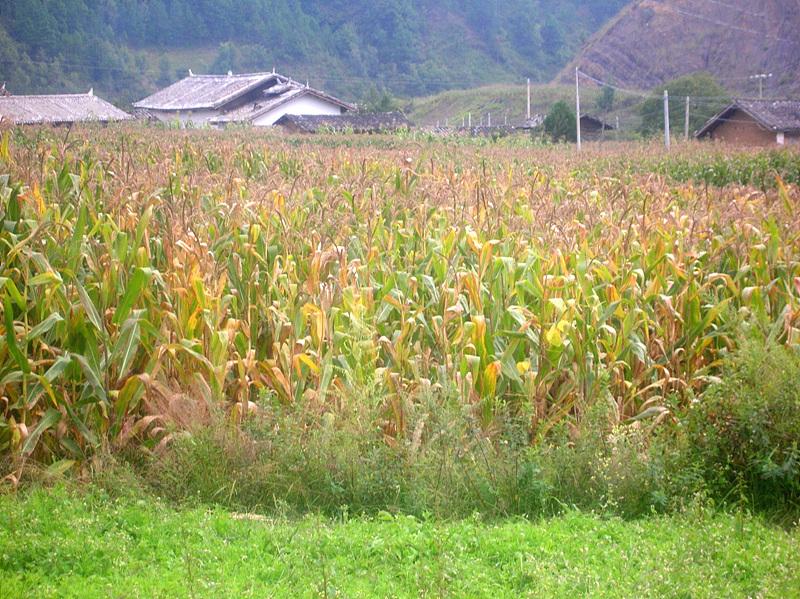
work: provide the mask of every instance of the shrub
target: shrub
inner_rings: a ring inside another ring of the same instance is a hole
[[[606,406],[598,402],[590,411],[571,442],[564,434],[556,436],[551,443],[544,446],[536,457],[542,476],[554,502],[578,508],[613,513],[628,517],[635,517],[666,509],[669,504],[668,482],[664,457],[668,452],[658,435],[652,435],[637,422],[626,424],[615,424]],[[555,506],[550,506],[550,512],[555,511]]]
[[[744,341],[718,383],[708,389],[689,411],[685,418],[686,428],[682,450],[689,460],[702,466],[704,477],[715,494],[728,501],[739,500],[743,494],[755,505],[761,507],[776,507],[800,500],[800,357],[796,350],[767,339],[750,338]]]
[[[545,132],[550,135],[554,142],[562,141],[575,142],[577,138],[577,125],[575,113],[571,109],[567,103],[563,101],[559,101],[553,105],[543,124]]]

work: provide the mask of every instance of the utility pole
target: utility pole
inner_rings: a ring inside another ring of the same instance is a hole
[[[669,109],[669,99],[668,90],[664,90],[664,132],[665,146],[668,151],[670,148],[670,132]]]
[[[531,121],[531,82],[529,77],[527,80],[527,106],[526,117],[527,121]]]
[[[689,134],[690,112],[690,96],[686,96],[685,112],[684,133],[685,141],[689,141]]]
[[[771,73],[759,73],[748,78],[751,79],[757,79],[759,84],[759,98],[763,100],[763,86],[765,80],[772,77],[774,75]]]
[[[577,134],[577,149],[580,153],[582,145],[581,143],[580,106],[579,75],[579,70],[577,66],[575,69],[576,97],[576,112]]]
[[[491,127],[491,112],[487,113],[487,126],[490,127]]]
[[[620,122],[619,115],[617,115],[615,119],[615,123],[616,129],[615,128],[616,134],[616,139],[619,140],[620,128]]]
[[[472,126],[472,121],[471,112],[469,112],[468,115],[468,127],[471,128]]]

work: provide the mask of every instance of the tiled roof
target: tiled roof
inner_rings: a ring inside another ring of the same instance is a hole
[[[764,128],[775,132],[796,133],[800,132],[800,101],[793,100],[741,99],[736,99],[728,106],[712,118],[696,133],[696,137],[702,137],[711,131],[720,124],[727,121],[737,110],[741,110],[751,117]]]
[[[49,124],[56,124],[93,121],[102,122],[129,120],[131,116],[91,93],[85,94],[59,95],[40,95],[0,96],[0,118],[7,120],[19,125],[44,123]]]
[[[278,81],[279,76],[273,73],[254,73],[248,74],[213,75],[191,75],[134,104],[134,107],[144,109],[178,111],[183,110],[218,109],[247,93],[261,87],[265,87]]]

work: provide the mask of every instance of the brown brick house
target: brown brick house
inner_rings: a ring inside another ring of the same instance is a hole
[[[739,145],[769,146],[776,145],[800,145],[800,101],[790,100],[750,100],[738,99],[708,121],[695,135],[698,139],[706,138]]]

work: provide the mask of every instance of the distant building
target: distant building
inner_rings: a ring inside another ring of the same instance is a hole
[[[276,73],[265,73],[214,75],[195,75],[190,71],[189,76],[134,104],[140,114],[165,122],[179,121],[183,124],[222,126],[239,123],[257,126],[270,126],[286,114],[301,115],[338,115],[351,110],[353,106],[323,92],[301,84]]]
[[[606,131],[612,131],[616,128],[599,118],[588,114],[583,114],[580,118],[581,137],[587,140],[594,140],[601,139],[604,135]]]
[[[527,119],[517,128],[525,130],[533,130],[538,128],[543,125],[545,119],[544,115],[540,114],[536,114],[529,119]]]
[[[335,132],[349,132],[365,134],[388,132],[409,128],[411,124],[405,116],[399,112],[383,113],[348,114],[328,116],[324,115],[311,116],[305,115],[296,115],[286,114],[274,124],[291,133],[306,133],[310,134],[330,131]]]
[[[0,95],[0,121],[21,125],[47,124],[56,125],[91,122],[107,123],[113,121],[123,121],[133,119],[130,115],[98,97],[91,90],[86,94],[52,95]],[[7,93],[3,86],[3,92]]]
[[[708,121],[695,135],[698,139],[705,138],[733,144],[762,146],[779,145],[800,145],[800,101],[788,100],[751,100],[737,99]]]

